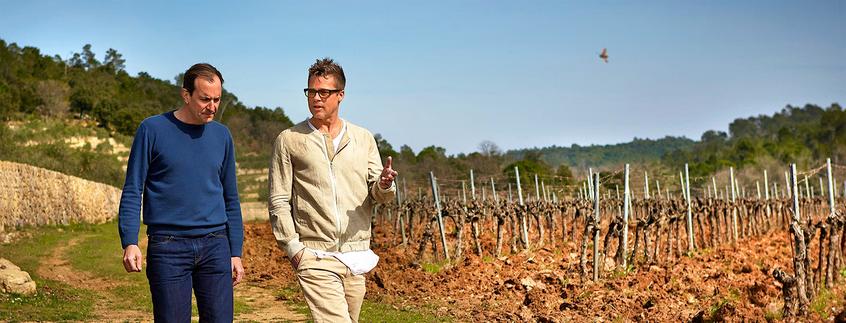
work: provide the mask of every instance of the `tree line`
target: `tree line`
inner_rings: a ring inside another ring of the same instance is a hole
[[[84,45],[81,51],[64,60],[60,55],[50,56],[42,54],[38,48],[7,43],[0,38],[0,120],[20,119],[33,115],[48,118],[76,118],[96,121],[99,126],[115,133],[131,136],[140,122],[147,117],[178,108],[181,104],[179,93],[182,83],[178,80],[173,83],[155,78],[145,72],[140,72],[135,76],[130,76],[125,70],[126,59],[115,49],[107,49],[101,62],[89,44]],[[226,124],[232,132],[239,150],[246,152],[269,152],[274,138],[282,130],[293,125],[281,107],[272,108],[258,107],[249,108],[232,93],[224,90],[222,100],[220,121]]]
[[[725,168],[732,167],[740,169],[751,166],[767,168],[778,168],[794,162],[801,168],[816,166],[817,161],[830,157],[834,163],[841,163],[846,157],[846,113],[838,103],[832,103],[827,109],[810,103],[802,107],[788,105],[772,116],[762,115],[746,118],[738,118],[729,125],[728,132],[712,130],[706,131],[690,149],[675,150],[664,155],[661,161],[666,165],[679,169],[686,163],[690,164],[691,176],[707,176]]]
[[[711,130],[703,133],[699,141],[669,136],[656,140],[635,138],[632,142],[612,145],[533,148],[503,152],[493,141],[482,141],[476,152],[449,155],[443,147],[432,145],[415,152],[405,144],[397,150],[384,138],[377,134],[376,138],[382,157],[392,156],[402,176],[419,185],[425,185],[429,170],[444,178],[465,178],[472,168],[478,178],[495,178],[515,182],[514,165],[520,168],[521,182],[533,185],[533,177],[537,174],[548,185],[572,185],[585,176],[587,166],[602,169],[617,168],[624,163],[642,164],[657,169],[679,169],[690,162],[692,176],[705,176],[730,166],[741,168],[752,165],[767,167],[796,161],[802,168],[812,161],[831,156],[836,163],[846,156],[846,114],[836,102],[827,108],[809,104],[802,107],[788,106],[773,115],[737,119],[729,125],[729,132]],[[125,70],[126,60],[120,52],[111,48],[105,51],[101,60],[88,43],[67,58],[42,54],[38,48],[7,43],[0,38],[0,120],[9,121],[35,117],[54,120],[73,119],[90,120],[112,134],[131,137],[139,123],[146,117],[177,108],[180,104],[181,73],[171,81],[160,80],[143,71],[132,77]],[[265,168],[275,138],[279,132],[293,124],[282,108],[248,107],[234,94],[224,90],[218,120],[227,125],[233,134],[240,163],[250,168]],[[19,153],[23,148],[6,143],[0,145],[3,156]],[[9,131],[0,125],[0,137]]]

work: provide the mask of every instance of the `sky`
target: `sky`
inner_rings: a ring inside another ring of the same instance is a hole
[[[45,54],[68,58],[89,42],[101,61],[110,47],[118,50],[126,61],[126,71],[133,76],[142,71],[167,81],[197,62],[209,62],[223,72],[226,88],[248,106],[281,107],[295,123],[310,117],[302,91],[307,81],[307,69],[317,58],[331,57],[343,65],[347,81],[340,117],[380,134],[397,149],[406,144],[416,152],[429,145],[444,147],[449,154],[477,152],[480,141],[491,140],[504,150],[537,147],[622,143],[637,138],[659,138],[669,135],[698,139],[705,130],[725,130],[733,119],[777,112],[787,105],[846,103],[846,1],[461,1],[327,1],[317,2],[295,1],[20,1],[0,0],[0,39],[38,48]],[[603,48],[608,48],[609,62],[605,63],[597,56]]]

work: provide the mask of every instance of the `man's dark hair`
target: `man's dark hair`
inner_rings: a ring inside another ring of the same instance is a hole
[[[212,83],[214,76],[218,77],[222,85],[224,81],[221,73],[213,66],[207,63],[199,63],[190,67],[184,74],[182,87],[191,95],[192,95],[195,88],[195,79],[198,77],[202,77],[208,81]]]
[[[331,58],[326,57],[322,59],[317,59],[315,63],[309,68],[309,81],[313,76],[322,77],[335,76],[336,82],[338,89],[345,89],[345,76],[342,67],[338,64]]]

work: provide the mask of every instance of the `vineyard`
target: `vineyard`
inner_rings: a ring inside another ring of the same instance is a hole
[[[591,172],[589,180],[568,188],[547,186],[536,178],[531,194],[525,193],[516,168],[515,181],[502,190],[494,179],[440,179],[430,173],[428,193],[421,189],[411,198],[402,180],[396,203],[376,207],[373,221],[375,240],[372,247],[383,259],[368,279],[368,297],[390,297],[397,306],[418,307],[425,303],[438,305],[437,311],[465,320],[476,319],[555,321],[573,319],[708,321],[734,319],[759,321],[784,318],[826,320],[841,315],[844,272],[844,217],[833,174],[844,167],[828,163],[799,173],[792,164],[782,181],[773,181],[764,171],[749,190],[731,169],[722,189],[716,177],[692,180],[703,185],[695,191],[685,171],[679,174],[676,193],[651,181],[646,171],[636,178],[628,167],[604,175]],[[256,224],[248,227],[248,240],[246,254],[256,281],[284,281],[290,277],[290,267],[277,261],[282,255],[275,247],[268,227]]]

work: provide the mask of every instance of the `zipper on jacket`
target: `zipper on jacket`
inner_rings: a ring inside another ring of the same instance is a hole
[[[342,232],[341,231],[341,224],[340,213],[338,209],[337,193],[334,173],[333,166],[333,162],[329,159],[328,150],[325,140],[320,140],[322,141],[322,145],[329,170],[330,180],[332,190],[334,206],[336,224],[337,238],[337,251],[340,252]]]

